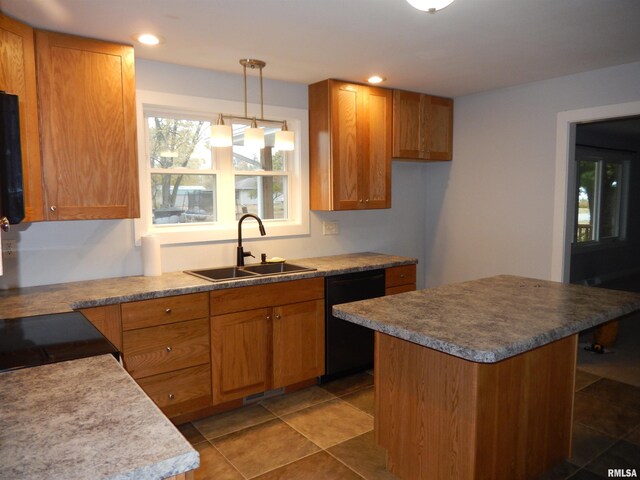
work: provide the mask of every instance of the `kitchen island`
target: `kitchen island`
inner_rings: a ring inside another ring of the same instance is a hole
[[[116,480],[133,479],[140,480],[165,478],[175,480],[192,479],[193,470],[199,466],[199,455],[110,354],[0,373],[0,479],[107,479]]]
[[[388,470],[405,479],[533,479],[570,455],[573,400],[578,332],[640,309],[640,295],[504,275],[468,282],[336,306],[333,310],[335,316],[376,330],[375,387],[375,428],[377,442],[388,451]]]

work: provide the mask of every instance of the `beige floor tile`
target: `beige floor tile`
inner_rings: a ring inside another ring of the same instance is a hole
[[[209,440],[276,418],[273,414],[263,407],[259,405],[252,405],[209,417],[193,422],[193,425]]]
[[[277,415],[283,415],[297,411],[319,403],[337,398],[335,396],[324,389],[316,386],[314,386],[289,394],[275,397],[259,403],[272,412]]]
[[[578,423],[574,422],[572,440],[572,454],[569,461],[574,464],[582,467],[594,459],[608,448],[618,441],[618,439],[610,436]]]
[[[295,461],[316,452],[320,449],[310,441],[301,435],[281,420],[276,419],[212,440],[212,444],[248,479]]]
[[[596,396],[585,394],[583,390],[575,393],[574,410],[574,421],[592,428],[608,435],[615,437],[622,437],[632,432],[640,423],[640,411],[636,410],[630,410],[610,403]]]
[[[216,448],[208,442],[198,443],[195,447],[200,455],[200,467],[195,472],[195,480],[243,480],[243,476],[230,464]]]
[[[365,413],[340,399],[331,400],[282,417],[283,420],[322,448],[326,448],[367,432],[373,429],[373,417]]]
[[[575,390],[577,391],[593,383],[601,378],[598,376],[578,369],[577,371],[576,369]]]
[[[257,477],[256,480],[363,480],[360,476],[330,455],[323,451],[317,453]]]
[[[177,426],[178,429],[187,440],[193,445],[202,442],[206,441],[206,438],[202,435],[200,431],[198,431],[192,423],[187,423]]]
[[[368,480],[395,480],[398,478],[386,470],[386,451],[375,443],[373,430],[347,441],[343,442],[328,449],[329,452]]]
[[[606,378],[602,378],[581,390],[581,392],[596,397],[616,406],[629,410],[640,411],[640,387],[627,384]]]
[[[373,385],[374,377],[365,372],[361,372],[353,375],[332,381],[323,385],[322,388],[337,396],[348,394],[363,388],[368,387]]]
[[[374,415],[374,387],[368,387],[343,396],[342,395],[341,399],[347,402],[365,412],[371,415]]]

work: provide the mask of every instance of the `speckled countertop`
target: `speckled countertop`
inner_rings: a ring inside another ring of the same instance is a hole
[[[405,257],[368,252],[291,260],[287,262],[316,269],[315,271],[271,276],[253,277],[227,281],[212,282],[181,272],[167,273],[156,277],[134,276],[5,290],[0,290],[0,319],[4,319],[70,311],[74,309],[106,305],[124,302],[206,291],[323,276],[354,272],[417,263],[417,259]]]
[[[549,343],[640,309],[640,294],[564,284],[521,277],[502,275],[467,282],[335,306],[333,310],[335,316],[414,343],[476,362],[493,363]]]
[[[144,393],[111,355],[89,358],[0,373],[0,479],[104,479],[121,480],[126,479],[147,480],[163,478],[195,469],[199,466],[199,455]]]

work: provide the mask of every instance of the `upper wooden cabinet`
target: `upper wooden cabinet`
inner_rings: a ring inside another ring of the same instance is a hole
[[[134,56],[132,47],[50,32],[36,31],[36,60],[38,80],[37,86],[40,109],[40,126],[44,191],[44,217],[48,220],[106,219],[139,217],[138,174],[136,152],[136,134]]]
[[[393,95],[393,158],[409,160],[452,160],[453,106],[453,100],[412,92],[394,90]]]
[[[0,13],[0,90],[19,96],[19,106],[23,176],[23,185],[25,205],[25,222],[39,221],[43,219],[43,205],[41,163],[39,139],[36,85],[34,39],[33,29],[29,26],[8,17]]]
[[[310,158],[310,205],[313,210],[345,210],[391,208],[391,152],[392,94],[391,90],[333,80],[326,80],[309,86]]]

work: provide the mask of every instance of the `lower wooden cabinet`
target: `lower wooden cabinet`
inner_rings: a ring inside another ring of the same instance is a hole
[[[387,268],[385,272],[385,295],[391,295],[416,290],[416,264],[404,265],[395,267]]]
[[[215,291],[211,293],[211,314],[212,380],[214,405],[256,393],[293,384],[319,376],[324,373],[324,278],[308,279],[249,287],[251,293],[243,303],[236,300],[244,288]],[[232,304],[236,309],[251,308],[246,310],[216,315],[217,310],[227,311]]]
[[[196,293],[120,304],[122,323],[122,350],[124,366],[130,374],[162,411],[170,418],[174,419],[195,414],[212,406],[210,351],[210,330],[208,300],[208,293]]]

